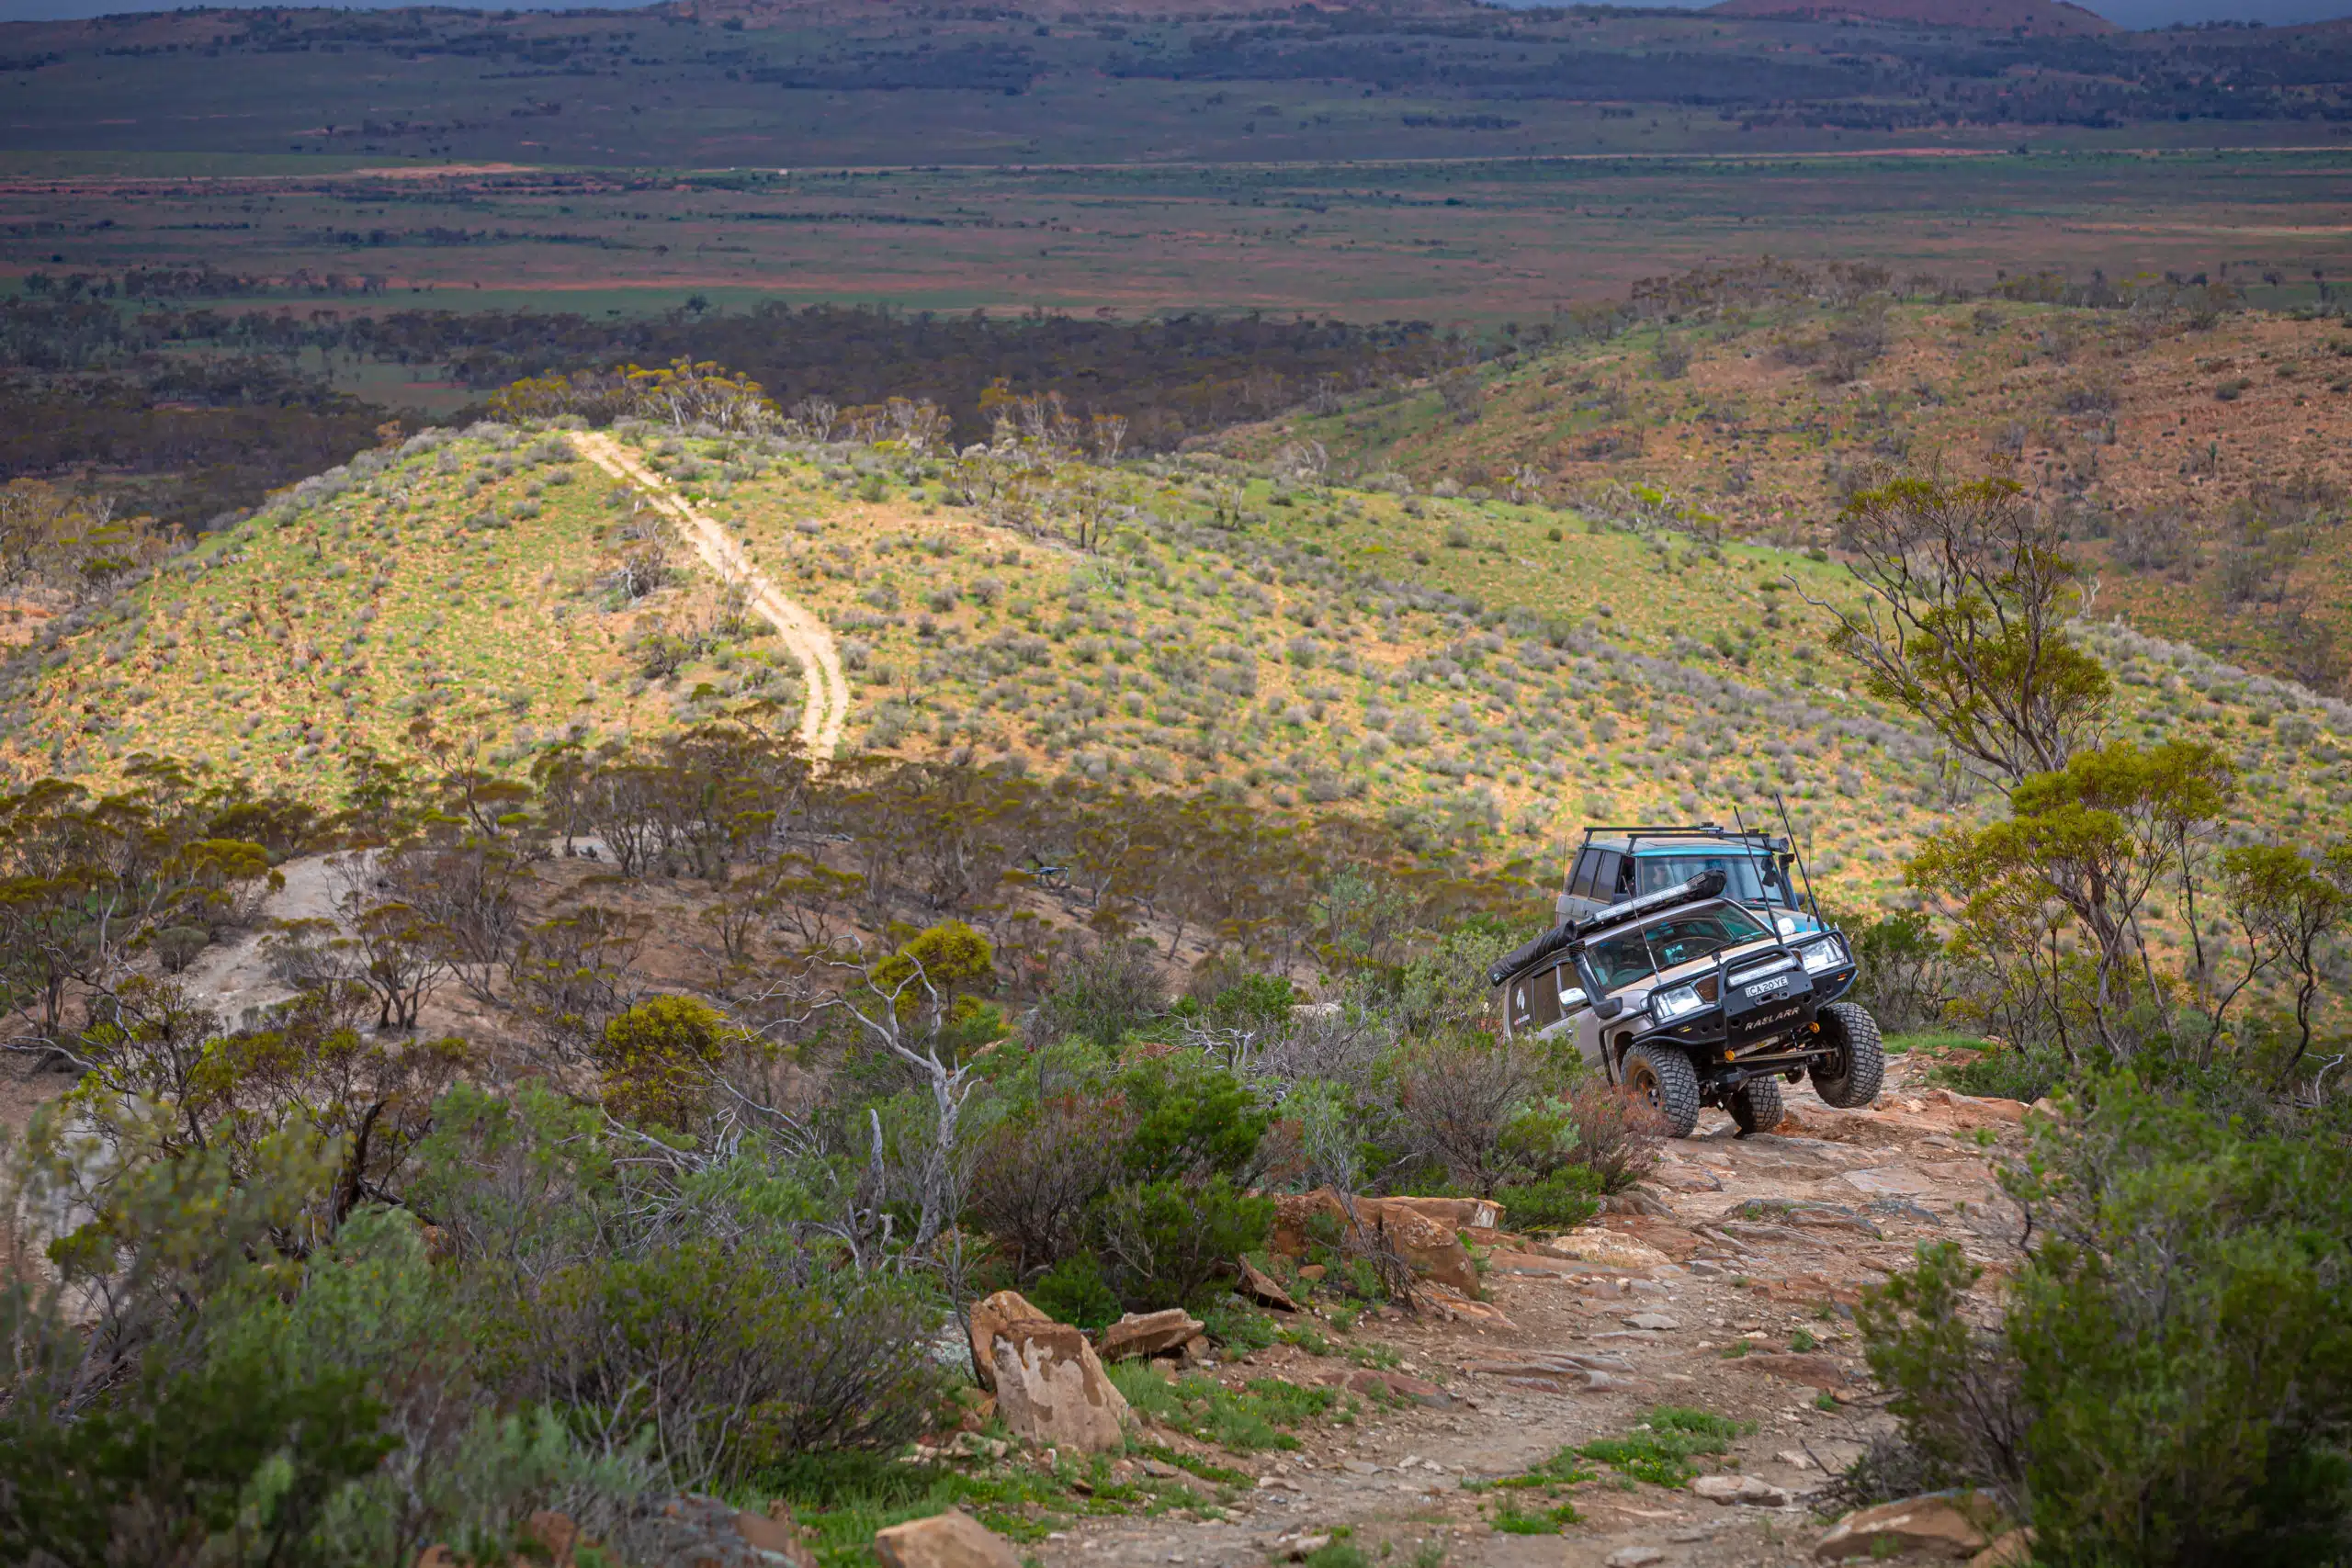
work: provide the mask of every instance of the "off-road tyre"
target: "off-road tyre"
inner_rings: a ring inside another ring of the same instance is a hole
[[[1884,1055],[1880,1029],[1872,1016],[1860,1006],[1846,1001],[1823,1006],[1818,1015],[1823,1042],[1833,1052],[1829,1061],[1810,1069],[1813,1087],[1826,1105],[1855,1110],[1871,1105],[1881,1090],[1884,1071]]]
[[[1742,1134],[1775,1132],[1785,1116],[1780,1081],[1777,1077],[1761,1077],[1749,1080],[1726,1100],[1726,1107]]]
[[[1678,1139],[1689,1136],[1696,1125],[1700,1109],[1700,1090],[1695,1068],[1688,1054],[1673,1047],[1644,1045],[1634,1048],[1624,1058],[1623,1068],[1625,1084],[1660,1112],[1667,1123],[1669,1135]]]

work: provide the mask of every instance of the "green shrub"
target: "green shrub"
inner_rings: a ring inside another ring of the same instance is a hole
[[[2086,1116],[2074,1127],[2039,1126],[2034,1166],[2006,1179],[2038,1222],[2039,1241],[2009,1284],[2002,1325],[1982,1330],[1969,1292],[1980,1272],[1952,1243],[1922,1247],[1917,1264],[1866,1296],[1857,1314],[1872,1364],[1923,1469],[1985,1486],[2034,1526],[2043,1561],[2105,1564],[2306,1563],[2338,1560],[2352,1519],[2352,1469],[2343,1448],[2352,1409],[2352,1158],[2336,1126],[2308,1135],[2263,1131],[2122,1080],[2086,1087]]]
[[[1585,1166],[1566,1166],[1539,1179],[1499,1187],[1495,1193],[1512,1229],[1569,1231],[1588,1222],[1598,1213],[1604,1182],[1599,1173]]]
[[[1197,1309],[1206,1335],[1215,1344],[1232,1353],[1243,1353],[1270,1347],[1278,1341],[1277,1325],[1270,1315],[1247,1305],[1238,1295],[1230,1295],[1208,1303]]]
[[[380,1432],[383,1407],[367,1392],[365,1374],[352,1370],[315,1381],[288,1379],[267,1354],[249,1352],[149,1374],[71,1422],[18,1401],[0,1428],[0,1542],[11,1562],[50,1562],[70,1568],[100,1568],[122,1560],[165,1562],[197,1543],[243,1539],[253,1562],[322,1563],[311,1536],[335,1491],[372,1470],[399,1441]]]
[[[1928,1027],[1939,1019],[1947,979],[1945,953],[1925,914],[1902,909],[1866,922],[1854,919],[1835,919],[1852,945],[1860,971],[1851,998],[1871,1010],[1884,1032],[1900,1032]]]
[[[968,1219],[1012,1253],[1014,1269],[1021,1273],[1071,1258],[1085,1244],[1084,1224],[1088,1209],[1123,1169],[1123,1153],[1134,1118],[1123,1098],[1083,1089],[1018,1104],[985,1135],[978,1148],[968,1201]]]
[[[1989,1047],[1971,1061],[1937,1066],[1929,1075],[1936,1082],[1970,1096],[2015,1100],[2029,1105],[2063,1089],[2074,1075],[2063,1054],[2053,1046],[2028,1047],[2004,1045]]]
[[[1240,1079],[1193,1057],[1170,1057],[1147,1062],[1119,1075],[1114,1083],[1135,1121],[1122,1153],[1129,1180],[1146,1183],[1216,1174],[1239,1178],[1248,1171],[1272,1117]]]
[[[608,1109],[625,1121],[678,1129],[689,1125],[707,1093],[710,1073],[736,1032],[708,1005],[691,998],[662,996],[639,1002],[606,1024],[595,1058],[602,1076],[603,1099]]]
[[[596,1431],[652,1431],[657,1451],[682,1485],[735,1482],[781,1454],[828,1449],[887,1450],[926,1429],[944,1397],[944,1374],[926,1350],[944,1314],[910,1283],[888,1278],[813,1273],[788,1239],[730,1246],[698,1238],[600,1258],[560,1269],[542,1289],[522,1295],[503,1340],[501,1361],[526,1395],[551,1400]]]
[[[1166,1010],[1167,999],[1159,971],[1150,953],[1129,945],[1107,943],[1059,964],[1039,1009],[1038,1023],[1044,1039],[1081,1039],[1108,1049],[1116,1048],[1130,1032],[1147,1027]]]
[[[1029,1283],[1023,1293],[1035,1305],[1058,1321],[1091,1329],[1102,1327],[1116,1320],[1124,1311],[1118,1295],[1104,1282],[1100,1260],[1091,1252],[1081,1252],[1062,1260]]]
[[[1106,1193],[1091,1213],[1090,1230],[1105,1281],[1129,1310],[1148,1311],[1186,1304],[1237,1258],[1263,1245],[1273,1220],[1273,1201],[1247,1194],[1221,1173],[1204,1180],[1161,1180],[1124,1183]]]

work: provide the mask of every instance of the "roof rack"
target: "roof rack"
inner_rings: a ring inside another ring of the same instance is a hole
[[[1499,987],[1546,957],[1572,948],[1587,934],[1665,908],[1697,900],[1720,897],[1728,883],[1724,872],[1710,869],[1676,885],[1611,906],[1580,920],[1566,921],[1497,962],[1489,970],[1489,983]]]
[[[1587,842],[1598,835],[1625,835],[1629,840],[1646,837],[1701,836],[1744,841],[1752,840],[1771,847],[1781,842],[1761,830],[1729,828],[1718,823],[1677,824],[1592,825],[1584,829]]]

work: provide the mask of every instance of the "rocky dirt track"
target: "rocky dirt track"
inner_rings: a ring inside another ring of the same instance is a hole
[[[1435,1546],[1454,1564],[1515,1568],[1692,1568],[1808,1562],[1828,1526],[1807,1501],[1883,1425],[1849,1316],[1858,1293],[1929,1238],[1957,1238],[1980,1263],[2001,1264],[2018,1234],[2018,1216],[1992,1181],[2000,1146],[2018,1147],[2024,1107],[1925,1088],[1897,1057],[1876,1110],[1835,1111],[1803,1089],[1788,1091],[1791,1117],[1778,1135],[1736,1138],[1727,1117],[1710,1112],[1694,1138],[1675,1144],[1634,1201],[1662,1213],[1617,1214],[1540,1251],[1497,1247],[1485,1259],[1487,1303],[1452,1318],[1367,1319],[1353,1337],[1395,1348],[1405,1377],[1435,1385],[1412,1403],[1368,1402],[1357,1426],[1303,1432],[1300,1450],[1243,1461],[1257,1482],[1223,1520],[1088,1518],[1036,1551],[1046,1568],[1102,1564],[1259,1565],[1341,1525],[1370,1557],[1406,1563]],[[1516,1474],[1566,1447],[1628,1431],[1663,1404],[1690,1406],[1755,1424],[1686,1491],[1623,1482],[1607,1472],[1570,1494],[1583,1519],[1555,1535],[1511,1535],[1490,1528],[1497,1501],[1463,1484]],[[1312,1383],[1351,1365],[1279,1345],[1217,1371],[1231,1382],[1271,1375]],[[1557,1357],[1613,1370],[1589,1380]],[[1157,1428],[1148,1436],[1182,1450],[1198,1446]]]

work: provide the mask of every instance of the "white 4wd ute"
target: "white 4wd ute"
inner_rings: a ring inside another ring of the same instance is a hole
[[[1711,870],[1675,886],[1565,922],[1494,964],[1487,977],[1498,987],[1507,1032],[1513,1036],[1571,1034],[1584,1062],[1643,1094],[1665,1117],[1674,1137],[1689,1135],[1703,1105],[1721,1105],[1745,1133],[1771,1130],[1783,1117],[1780,1086],[1810,1072],[1816,1092],[1831,1106],[1852,1108],[1872,1104],[1883,1082],[1883,1055],[1879,1028],[1865,1009],[1842,999],[1858,973],[1850,946],[1835,929],[1783,937],[1725,893],[1724,874]]]

